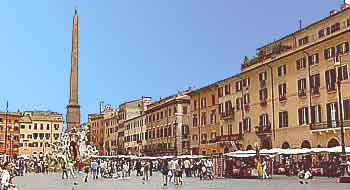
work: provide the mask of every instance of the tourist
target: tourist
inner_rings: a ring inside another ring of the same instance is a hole
[[[191,176],[191,172],[190,169],[191,163],[189,159],[187,159],[183,162],[184,166],[185,172],[186,177],[190,177]]]
[[[265,158],[264,157],[262,164],[262,179],[267,179],[268,178],[267,171],[267,163]]]
[[[65,161],[64,160],[61,166],[62,172],[62,179],[66,179],[64,178],[66,175],[67,180],[68,178],[67,165]]]
[[[144,164],[143,169],[144,167],[144,172],[143,170],[144,175],[143,179],[144,181],[148,181],[149,179],[149,173],[150,165],[149,161],[146,161]]]
[[[163,185],[166,186],[167,186],[168,180],[168,172],[169,174],[168,162],[165,160],[164,159],[162,166],[161,172],[163,177]]]
[[[5,162],[5,165],[4,163],[2,172],[1,185],[1,189],[4,190],[8,190],[10,186],[10,176],[11,178],[9,171],[11,170],[11,166],[9,162]]]
[[[90,169],[88,165],[86,167],[85,165],[84,171],[85,175],[85,179],[84,182],[87,183],[88,181],[88,177],[89,171]]]
[[[98,167],[98,164],[95,159],[92,163],[91,161],[91,167],[92,171],[93,179],[98,179],[97,175],[98,175],[97,171]]]

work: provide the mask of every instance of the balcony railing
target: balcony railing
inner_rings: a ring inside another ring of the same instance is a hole
[[[298,96],[301,97],[305,97],[306,95],[306,90],[304,89],[299,89],[298,92]]]
[[[330,129],[339,129],[340,127],[340,121],[335,121],[336,120],[332,121],[325,122],[310,124],[309,126],[311,130],[315,130]],[[350,127],[350,120],[346,120],[344,121],[343,122],[343,127]]]
[[[260,105],[262,106],[266,106],[267,104],[267,99],[268,98],[264,97],[260,99]]]
[[[233,119],[234,114],[233,113],[232,111],[227,111],[229,112],[225,112],[221,113],[220,117],[221,115],[221,119]]]
[[[279,101],[285,101],[287,99],[285,95],[281,95],[280,97],[279,95]]]
[[[267,125],[260,125],[255,127],[255,130],[256,134],[260,136],[261,135],[265,135],[272,134],[271,125],[269,124]]]
[[[320,89],[318,88],[311,88],[311,95],[320,95]]]

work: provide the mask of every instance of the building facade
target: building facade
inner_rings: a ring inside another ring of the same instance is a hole
[[[190,154],[200,154],[204,155],[211,154],[216,154],[220,146],[219,142],[220,132],[220,124],[218,94],[218,88],[217,84],[213,84],[199,89],[191,92],[189,95],[191,99],[190,108],[190,112],[192,120],[190,123],[189,133],[190,135],[189,143],[190,141]]]
[[[146,145],[145,145],[142,154],[152,156],[161,155],[179,155],[189,153],[189,138],[188,138],[190,122],[189,112],[190,106],[190,96],[187,94],[191,91],[185,91],[177,94],[173,96],[168,97],[155,102],[149,105],[145,114],[146,133],[145,134]]]
[[[136,155],[140,155],[143,151],[143,149],[146,144],[145,135],[146,131],[145,118],[145,114],[141,115],[125,121],[124,124],[124,147],[127,153],[129,154]]]
[[[28,155],[30,156],[34,154],[46,153],[48,151],[52,148],[52,144],[59,142],[63,131],[64,120],[62,114],[56,112],[38,111],[32,111],[28,112],[24,112],[21,118],[20,129],[20,134],[19,155]]]
[[[0,150],[1,154],[5,154],[10,156],[15,157],[19,155],[19,146],[20,128],[21,116],[23,115],[19,112],[0,112]]]

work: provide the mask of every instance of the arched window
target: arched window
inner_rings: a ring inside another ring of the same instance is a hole
[[[301,148],[311,148],[311,145],[309,141],[308,140],[304,140],[301,145]]]
[[[282,145],[282,149],[286,149],[290,148],[290,146],[288,142],[284,142]]]
[[[337,147],[335,146],[340,146],[340,145],[337,139],[333,138],[332,139],[328,141],[327,147],[330,148]]]

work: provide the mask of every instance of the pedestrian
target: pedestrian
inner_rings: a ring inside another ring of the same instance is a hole
[[[9,162],[5,162],[3,167],[1,181],[1,190],[8,190],[10,186],[10,175],[9,171],[11,170],[11,167]]]
[[[65,165],[67,165],[65,161],[64,160],[61,166],[62,172],[62,179],[65,179],[65,175],[68,180],[67,166]]]
[[[262,179],[267,179],[268,178],[267,171],[267,165],[266,160],[264,157],[262,164]]]
[[[84,170],[85,176],[85,178],[84,182],[87,183],[88,182],[88,178],[89,170],[90,170],[89,166],[85,166]]]
[[[92,171],[93,179],[97,179],[97,175],[98,163],[94,160],[95,161],[91,162],[91,167]]]
[[[168,172],[169,174],[168,162],[165,160],[164,159],[162,166],[161,172],[163,177],[163,185],[166,186],[167,186],[168,180]]]

